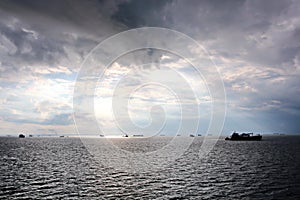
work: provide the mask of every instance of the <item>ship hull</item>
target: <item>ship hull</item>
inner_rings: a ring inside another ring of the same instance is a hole
[[[236,132],[233,132],[230,138],[228,137],[225,138],[225,140],[241,141],[259,141],[263,138],[262,137],[259,133],[258,135],[253,135],[253,133],[244,133],[240,134]]]
[[[250,137],[242,137],[230,138],[226,138],[226,140],[239,141],[260,141],[262,138],[262,136],[252,136]]]

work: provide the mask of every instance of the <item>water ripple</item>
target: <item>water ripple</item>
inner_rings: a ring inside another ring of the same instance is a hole
[[[193,143],[184,155],[160,171],[156,171],[138,174],[132,174],[114,169],[95,161],[82,144],[79,139],[71,138],[28,138],[24,139],[12,138],[0,138],[0,181],[0,199],[24,199],[28,198],[39,199],[134,199],[255,199],[299,199],[300,178],[298,171],[300,163],[299,155],[300,151],[300,136],[287,136],[285,137],[265,137],[263,141],[257,142],[229,141],[219,140],[214,148],[206,157],[199,159],[197,153],[202,143],[202,138],[195,138]],[[160,138],[156,141],[144,140],[127,140],[117,139],[112,142],[120,148],[134,152],[153,151],[169,142]]]

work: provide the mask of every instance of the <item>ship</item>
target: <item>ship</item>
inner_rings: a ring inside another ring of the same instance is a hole
[[[145,135],[140,134],[137,134],[133,135],[133,137],[143,137]]]
[[[25,134],[21,134],[23,133],[19,134],[19,138],[25,138]]]
[[[236,132],[233,132],[231,136],[230,137],[226,137],[225,140],[243,141],[260,141],[262,139],[262,135],[259,134],[255,135],[252,133],[242,133],[240,134]]]

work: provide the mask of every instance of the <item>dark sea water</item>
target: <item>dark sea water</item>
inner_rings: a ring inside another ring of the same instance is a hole
[[[28,138],[22,139],[0,137],[0,199],[127,199],[265,199],[300,199],[300,156],[300,136],[265,136],[262,141],[226,141],[221,138],[207,156],[199,158],[197,152],[202,141],[201,137],[196,137],[187,152],[175,161],[159,171],[140,173],[132,173],[124,171],[120,171],[95,161],[93,157],[78,138]],[[132,151],[140,151],[146,148],[150,148],[167,139],[162,137],[146,143],[142,140],[127,139],[125,143],[123,138],[114,139],[114,143],[125,149],[130,147]],[[111,152],[107,151],[108,156]]]

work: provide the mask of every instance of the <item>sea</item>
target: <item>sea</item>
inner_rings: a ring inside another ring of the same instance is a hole
[[[109,139],[115,148],[105,148],[105,151],[91,152],[80,138],[65,137],[61,138],[55,137],[34,137],[30,138],[0,137],[0,199],[265,199],[300,199],[300,136],[279,135],[275,136],[263,136],[262,141],[226,141],[222,138],[216,139],[214,146],[205,156],[199,156],[199,150],[203,142],[203,137],[195,137],[186,150],[175,159],[153,170],[130,170],[130,166],[126,169],[118,168],[112,165],[108,165],[110,159],[114,159],[118,148],[133,155],[137,151],[141,156],[143,152],[156,152],[172,140],[168,137],[138,138],[117,138]],[[104,142],[105,138],[96,138],[92,141],[102,147],[109,144]],[[163,163],[158,156],[154,162]],[[118,162],[121,166],[126,157]]]

